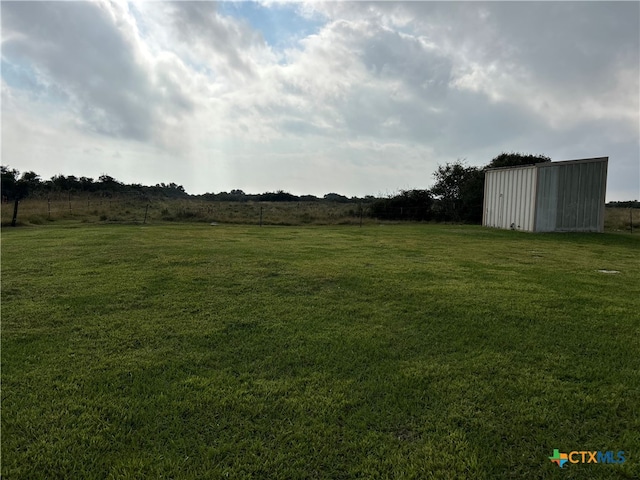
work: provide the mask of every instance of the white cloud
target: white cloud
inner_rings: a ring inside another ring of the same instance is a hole
[[[297,4],[295,9],[265,1],[256,6],[279,14],[268,18],[284,22],[287,41],[266,42],[275,35],[272,23],[260,31],[260,15],[244,20],[242,8],[233,16],[214,2],[128,3],[92,2],[2,2],[2,145],[3,163],[49,175],[61,173],[90,176],[105,172],[123,180],[147,183],[175,181],[194,193],[242,188],[246,191],[286,189],[300,193],[335,191],[361,195],[430,184],[437,164],[465,156],[471,164],[484,164],[504,149],[543,153],[563,159],[616,153],[610,164],[610,188],[625,194],[637,187],[638,179],[628,175],[639,162],[639,69],[638,4],[560,3],[316,2]],[[312,34],[295,35],[296,27],[313,18]]]

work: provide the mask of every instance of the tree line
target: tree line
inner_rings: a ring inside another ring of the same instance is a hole
[[[108,197],[118,194],[127,194],[141,196],[189,197],[183,186],[173,183],[160,183],[153,186],[146,186],[139,184],[125,184],[108,175],[102,175],[96,180],[86,177],[55,175],[48,180],[42,180],[38,174],[32,171],[28,171],[21,174],[18,170],[1,165],[2,193],[4,199],[13,200],[17,197],[23,198],[27,195],[37,197],[46,197],[51,194],[59,192],[82,193],[93,193]]]
[[[139,184],[125,184],[108,175],[102,175],[96,180],[86,177],[56,175],[47,180],[42,180],[38,174],[32,171],[22,173],[7,166],[1,166],[2,186],[2,195],[4,200],[19,200],[28,196],[39,198],[45,198],[54,193],[90,193],[106,197],[117,195],[142,197],[147,199],[158,198],[182,198],[195,197],[215,201],[247,202],[252,201],[284,202],[297,201],[326,201],[342,203],[359,202],[364,200],[356,197],[348,197],[335,193],[328,193],[321,198],[311,195],[298,196],[281,190],[256,194],[248,194],[241,190],[236,189],[229,192],[207,193],[200,195],[191,195],[186,192],[183,186],[173,183],[160,183],[153,186],[147,186]]]
[[[299,196],[280,190],[273,192],[267,192],[259,194],[247,194],[241,190],[235,189],[230,192],[210,193],[206,193],[199,196],[202,199],[214,201],[245,202],[253,201],[272,202],[319,202],[324,201],[342,203],[356,203],[364,200],[357,197],[348,197],[335,193],[331,193],[325,194],[322,198],[312,195],[303,195]]]
[[[86,177],[56,175],[47,180],[43,180],[33,170],[22,173],[7,166],[0,166],[2,185],[2,198],[4,202],[14,201],[13,225],[15,225],[19,202],[26,197],[46,198],[53,193],[87,193],[107,197],[118,195],[134,196],[149,201],[154,198],[189,198],[193,197],[214,201],[246,202],[251,201],[278,202],[289,202],[293,201],[355,203],[367,205],[367,215],[383,220],[442,221],[473,223],[481,223],[485,172],[488,168],[527,165],[552,161],[548,156],[517,153],[500,153],[485,167],[468,166],[462,159],[439,166],[434,174],[435,184],[429,189],[417,189],[402,191],[384,198],[369,196],[362,198],[345,196],[335,193],[328,193],[321,198],[311,195],[298,196],[281,190],[259,194],[248,194],[238,189],[229,192],[211,193],[196,196],[188,194],[182,186],[174,183],[159,183],[152,187],[139,184],[125,184],[108,175],[102,175],[96,180]]]

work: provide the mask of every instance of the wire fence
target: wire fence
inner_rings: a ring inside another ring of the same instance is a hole
[[[92,222],[129,223],[178,222],[196,222],[276,225],[321,224],[344,223],[351,224],[362,223],[368,215],[367,205],[354,203],[320,202],[227,202],[192,199],[169,199],[149,200],[141,198],[115,197],[110,198],[87,195],[58,195],[45,198],[25,198],[19,202],[18,222],[25,224],[43,224],[54,221],[69,220]],[[3,224],[10,222],[13,212],[13,202],[3,202],[1,210]]]
[[[192,198],[176,198],[150,199],[131,197],[109,197],[93,194],[66,194],[58,193],[45,198],[28,197],[20,201],[17,219],[19,224],[44,224],[55,221],[77,221],[91,223],[125,223],[190,222],[270,225],[359,224],[383,221],[429,221],[424,208],[386,206],[382,211],[369,203],[346,203],[322,201],[268,202],[249,201],[243,202],[215,201]],[[640,208],[606,207],[605,212],[605,230],[612,231],[640,232]],[[1,204],[2,225],[10,224],[14,207],[13,201],[3,200]]]

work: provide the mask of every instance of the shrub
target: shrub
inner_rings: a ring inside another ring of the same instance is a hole
[[[430,193],[426,190],[410,190],[402,192],[398,195],[391,197],[379,199],[373,202],[369,208],[369,215],[375,218],[389,220],[427,221],[432,219],[432,208],[433,200]]]

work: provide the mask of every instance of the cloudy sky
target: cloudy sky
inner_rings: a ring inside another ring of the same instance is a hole
[[[295,194],[387,195],[401,189],[430,187],[437,165],[465,158],[468,164],[482,166],[503,151],[546,154],[555,160],[610,156],[607,200],[640,199],[640,27],[639,2],[493,2],[202,2],[21,2],[1,1],[2,50],[1,163],[21,171],[34,170],[46,179],[56,174],[96,177],[106,173],[125,183],[177,183],[193,194],[241,189],[250,194],[283,189]]]

